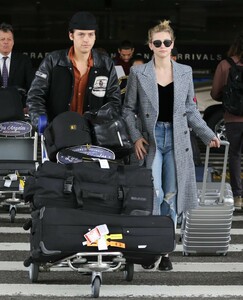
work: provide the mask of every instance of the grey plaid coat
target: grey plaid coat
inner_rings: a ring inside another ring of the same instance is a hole
[[[196,133],[205,144],[209,143],[215,135],[211,129],[206,124],[202,118],[193,100],[194,96],[194,90],[191,67],[172,61],[173,67],[174,95],[174,104],[173,123],[174,145],[175,159],[177,175],[178,190],[177,205],[177,211],[178,215],[188,210],[197,206],[197,194],[195,172],[192,149],[191,147],[189,126]],[[155,133],[155,126],[159,111],[158,90],[153,59],[151,61],[143,65],[136,66],[131,68],[127,84],[127,89],[123,109],[123,113],[133,142],[142,137],[144,137],[149,143],[149,148],[145,163],[147,168],[151,168],[155,153],[156,148]],[[139,116],[138,120],[135,115]]]

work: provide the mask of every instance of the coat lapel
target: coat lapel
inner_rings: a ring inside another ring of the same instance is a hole
[[[142,86],[147,96],[147,100],[151,102],[152,105],[157,112],[158,108],[158,90],[156,82],[157,82],[155,72],[154,64],[153,59],[146,64],[144,66],[144,70],[140,75],[141,86]]]
[[[13,51],[12,53],[11,60],[10,69],[9,76],[9,80],[11,83],[11,80],[14,76],[17,66],[17,62],[16,55]]]
[[[184,71],[181,69],[179,64],[173,61],[172,62],[173,68],[173,72],[174,90],[174,112],[176,112],[176,111],[181,104],[181,94],[183,91],[183,87],[185,87],[185,83],[184,85],[183,80]]]

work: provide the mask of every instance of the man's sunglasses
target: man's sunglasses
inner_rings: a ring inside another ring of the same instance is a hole
[[[157,48],[161,47],[162,43],[163,45],[164,43],[165,47],[170,47],[172,43],[172,40],[167,39],[163,41],[159,40],[156,40],[152,42],[155,47]]]

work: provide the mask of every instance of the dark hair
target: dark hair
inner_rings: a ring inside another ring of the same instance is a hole
[[[243,32],[239,32],[241,33],[238,33],[235,39],[230,47],[230,48],[227,54],[229,57],[234,56],[238,56],[240,60],[241,63],[243,63]]]
[[[3,23],[0,24],[0,30],[4,32],[8,32],[8,31],[12,32],[13,35],[14,33],[12,25],[8,24],[3,22]]]
[[[141,62],[145,63],[145,61],[144,57],[140,54],[136,54],[131,60],[132,64],[136,61],[143,61]]]
[[[129,49],[133,49],[134,47],[131,41],[127,40],[125,40],[121,42],[118,48],[119,50],[126,49],[126,50]]]
[[[176,56],[177,58],[178,52],[178,51],[176,47],[174,47],[171,51],[171,56]]]

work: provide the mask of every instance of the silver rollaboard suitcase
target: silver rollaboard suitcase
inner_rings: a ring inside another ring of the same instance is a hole
[[[233,196],[230,184],[225,182],[229,143],[223,140],[220,145],[225,146],[223,169],[221,182],[207,182],[207,173],[210,149],[207,145],[205,160],[205,166],[203,179],[203,183],[197,183],[198,189],[198,198],[199,204],[197,208],[189,210],[186,214],[183,227],[184,227],[182,238],[183,244],[183,255],[196,254],[211,254],[226,255],[229,247],[230,239],[230,235],[234,206]]]

